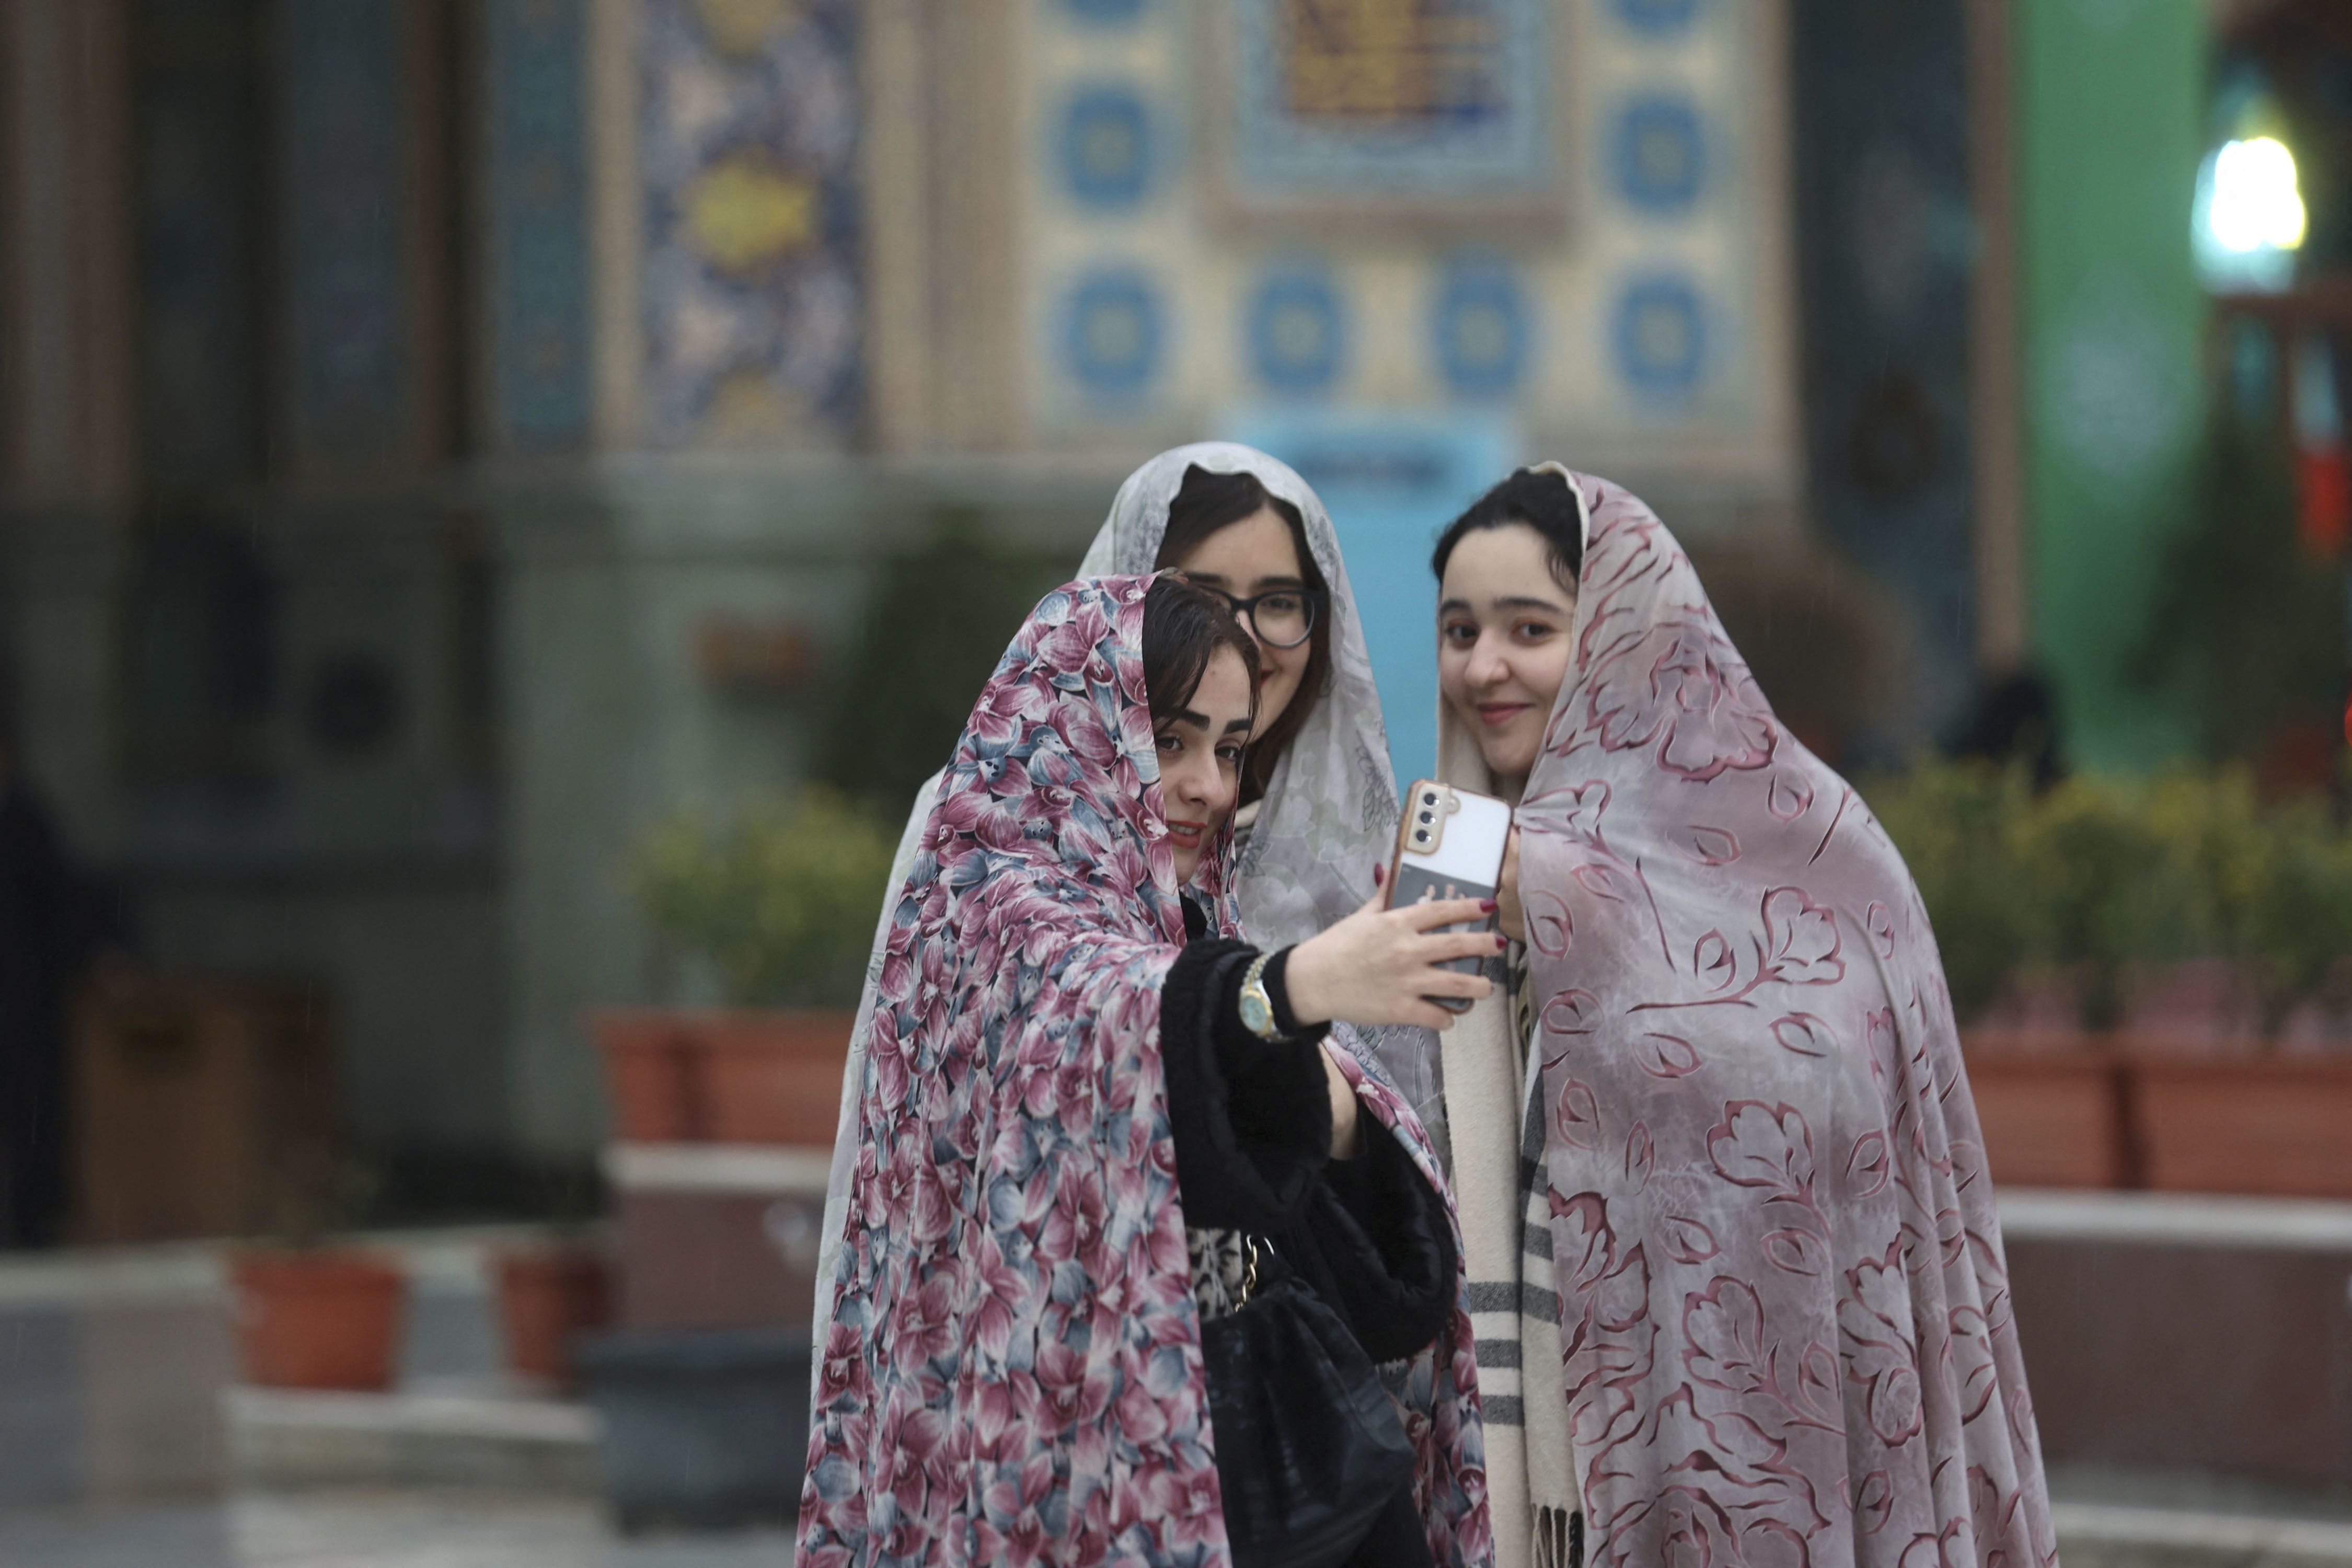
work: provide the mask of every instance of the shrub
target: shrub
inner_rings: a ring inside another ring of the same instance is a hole
[[[2263,1029],[2273,1034],[2300,1004],[2329,999],[2352,954],[2352,837],[2315,801],[2264,805],[2243,770],[2178,771],[2147,782],[2078,777],[2036,795],[2018,773],[1937,762],[1869,785],[1873,809],[1916,878],[1942,952],[1956,1011],[1964,1021],[1980,1014],[2025,970],[2064,969],[2081,977],[2083,1026],[2107,1028],[2121,1020],[2134,967],[2210,956],[2241,963],[2259,985]]]
[[[1993,1004],[2038,937],[2029,903],[2009,872],[2011,826],[2030,802],[2022,773],[1976,765],[1936,765],[1874,785],[1870,792],[1873,810],[1909,866],[1934,925],[1955,1010],[1963,1020],[1974,1017]]]
[[[684,812],[656,827],[637,855],[634,882],[642,909],[656,931],[675,949],[709,963],[730,1002],[740,1005],[849,1005],[857,1001],[897,840],[873,814],[823,786],[811,786],[788,798],[753,804],[719,828]]]

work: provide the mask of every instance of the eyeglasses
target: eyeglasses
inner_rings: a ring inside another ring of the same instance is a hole
[[[1305,644],[1311,635],[1325,593],[1320,590],[1299,588],[1280,589],[1244,599],[1202,584],[1198,584],[1225,602],[1238,619],[1244,619],[1258,640],[1274,648],[1286,651]]]

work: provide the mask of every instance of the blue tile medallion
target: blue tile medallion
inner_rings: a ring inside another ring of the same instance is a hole
[[[1634,209],[1657,216],[1679,216],[1696,206],[1706,175],[1705,132],[1699,113],[1687,98],[1679,93],[1663,91],[1642,94],[1625,104],[1615,118],[1607,142],[1612,180],[1622,197]]]
[[[1153,181],[1155,152],[1150,114],[1139,92],[1125,84],[1097,84],[1081,89],[1070,99],[1059,121],[1055,150],[1061,183],[1071,197],[1082,205],[1101,211],[1118,211],[1133,207],[1146,196]]]
[[[1528,356],[1528,307],[1514,270],[1500,260],[1465,258],[1447,265],[1439,282],[1433,321],[1438,361],[1448,386],[1460,396],[1496,396],[1514,391],[1521,382]]]
[[[1704,376],[1708,350],[1706,306],[1696,288],[1680,272],[1656,271],[1634,277],[1620,292],[1612,315],[1612,337],[1614,361],[1621,380],[1628,388],[1652,403],[1678,404],[1687,399]]]
[[[1631,30],[1653,37],[1670,37],[1687,30],[1697,16],[1702,0],[1614,0],[1613,9],[1622,22]]]
[[[1062,353],[1065,366],[1073,378],[1090,392],[1114,397],[1131,397],[1148,389],[1161,368],[1164,334],[1164,310],[1158,289],[1140,270],[1128,267],[1106,267],[1083,276],[1070,289],[1062,310]]]
[[[1327,391],[1337,379],[1345,356],[1346,321],[1342,300],[1328,271],[1315,264],[1293,264],[1274,268],[1263,278],[1252,294],[1246,311],[1245,338],[1250,362],[1260,381],[1277,393],[1307,396]]]

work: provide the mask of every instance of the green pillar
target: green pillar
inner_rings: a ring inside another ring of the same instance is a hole
[[[2027,469],[2035,653],[2059,687],[2073,763],[2092,769],[2144,769],[2187,747],[2188,719],[2167,696],[2135,689],[2126,668],[2147,630],[2165,540],[2186,519],[2202,422],[2198,346],[2204,309],[2192,265],[2189,226],[2204,89],[2207,7],[2196,0],[2015,0]]]

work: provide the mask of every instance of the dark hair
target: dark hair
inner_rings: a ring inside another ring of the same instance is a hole
[[[1175,567],[1215,533],[1271,506],[1290,531],[1305,586],[1327,597],[1328,589],[1309,548],[1303,519],[1296,504],[1269,492],[1256,476],[1248,472],[1217,473],[1191,465],[1171,507],[1156,564],[1162,568]],[[1308,659],[1297,690],[1283,713],[1253,740],[1243,773],[1243,800],[1262,798],[1274,768],[1311,714],[1329,679],[1331,618],[1328,604],[1316,618],[1310,637]]]
[[[1493,487],[1450,524],[1439,537],[1432,558],[1433,574],[1442,581],[1449,558],[1461,539],[1469,532],[1518,523],[1531,527],[1546,540],[1551,569],[1565,585],[1574,586],[1580,570],[1583,540],[1578,502],[1565,477],[1555,469],[1520,468]]]
[[[1152,583],[1146,595],[1141,652],[1149,707],[1155,728],[1190,702],[1215,651],[1225,647],[1239,654],[1249,674],[1254,695],[1259,661],[1255,643],[1222,599],[1176,576],[1161,576]]]

